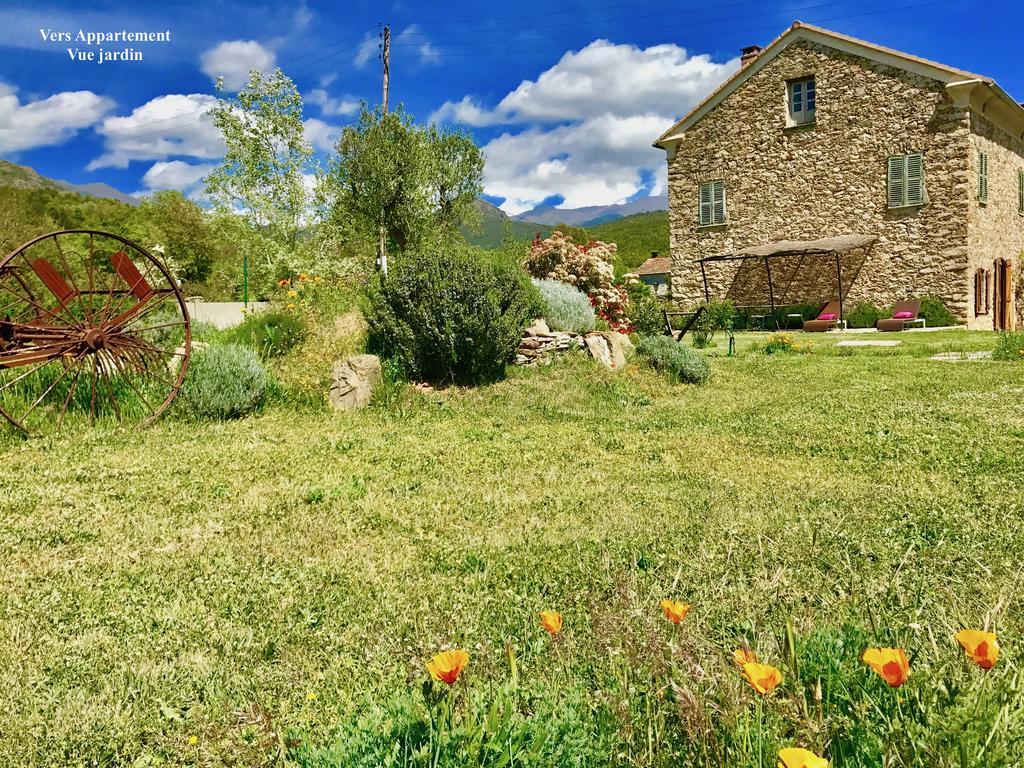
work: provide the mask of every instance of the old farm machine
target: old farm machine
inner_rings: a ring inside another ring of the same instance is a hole
[[[100,418],[147,424],[158,417],[172,402],[184,379],[191,347],[190,324],[186,305],[176,281],[163,263],[137,244],[114,234],[90,230],[64,230],[36,237],[0,259],[0,413],[13,426],[27,433],[69,422],[94,424]]]

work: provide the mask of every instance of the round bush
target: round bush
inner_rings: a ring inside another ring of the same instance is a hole
[[[572,332],[582,334],[595,330],[596,315],[588,297],[582,291],[568,284],[548,279],[534,279],[533,283],[538,289],[544,304],[543,315],[548,325],[552,330]]]
[[[884,317],[888,317],[887,313],[868,302],[858,302],[846,315],[847,324],[851,328],[874,328],[877,320]]]
[[[306,329],[301,319],[290,313],[278,311],[266,311],[249,315],[234,331],[234,338],[240,343],[253,349],[265,358],[279,357],[301,342],[306,337]]]
[[[682,344],[667,336],[648,336],[640,339],[636,348],[638,354],[656,370],[666,373],[676,380],[683,383],[702,384],[709,379],[711,372],[710,365],[702,354],[689,347]]]
[[[933,296],[924,296],[921,300],[921,304],[920,315],[924,317],[927,326],[931,328],[953,326],[958,324],[956,317],[949,311],[941,299]]]
[[[394,259],[388,277],[376,279],[369,289],[368,322],[371,346],[387,357],[398,358],[410,377],[441,383],[474,384],[498,379],[503,375],[506,364],[512,360],[527,323],[543,311],[540,297],[519,265],[511,260],[466,249],[439,254],[404,254]]]
[[[648,285],[640,281],[636,281],[625,285],[629,297],[628,318],[636,333],[642,336],[656,335],[664,331],[664,317],[662,313],[662,306]]]
[[[234,344],[212,346],[194,351],[190,359],[185,381],[181,393],[181,399],[190,414],[198,418],[224,420],[240,417],[253,411],[262,403],[269,383],[268,375],[258,356],[249,348]]]

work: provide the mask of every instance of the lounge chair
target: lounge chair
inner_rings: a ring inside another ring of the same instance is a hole
[[[920,312],[921,300],[898,301],[894,306],[891,318],[877,320],[876,325],[879,332],[893,331],[902,331],[916,320]]]
[[[816,319],[812,320],[805,320],[803,323],[803,330],[807,332],[823,332],[831,330],[837,327],[840,321],[840,306],[838,302],[830,302],[823,307],[819,312]]]

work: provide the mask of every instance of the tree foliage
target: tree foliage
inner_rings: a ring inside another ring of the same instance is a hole
[[[321,185],[321,196],[330,220],[338,224],[345,221],[366,239],[375,239],[382,226],[391,245],[404,251],[449,238],[475,215],[475,201],[482,190],[483,156],[470,136],[462,131],[419,126],[401,106],[390,114],[364,105],[356,123],[344,129],[336,147],[337,152]]]
[[[225,95],[222,81],[218,80],[217,89],[221,97],[210,113],[225,142],[226,151],[223,163],[206,178],[206,190],[217,209],[242,215],[250,225],[250,229],[279,247],[279,260],[285,260],[295,252],[300,231],[309,212],[310,199],[303,175],[313,172],[312,148],[305,138],[302,114],[302,100],[293,82],[279,69],[267,77],[255,70],[251,72],[248,84],[234,96]]]

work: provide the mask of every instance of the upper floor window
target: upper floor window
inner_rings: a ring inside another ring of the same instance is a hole
[[[789,82],[787,86],[788,90],[788,116],[790,125],[801,125],[816,122],[816,84],[814,76]]]
[[[888,161],[888,207],[892,209],[924,205],[927,200],[924,179],[923,156],[920,152],[907,155],[891,156]]]
[[[978,160],[978,172],[979,176],[978,183],[978,201],[984,203],[988,203],[988,156],[987,152],[979,151]]]
[[[709,182],[701,183],[699,191],[699,226],[705,226],[719,225],[726,223],[726,202],[724,181],[717,180]]]

